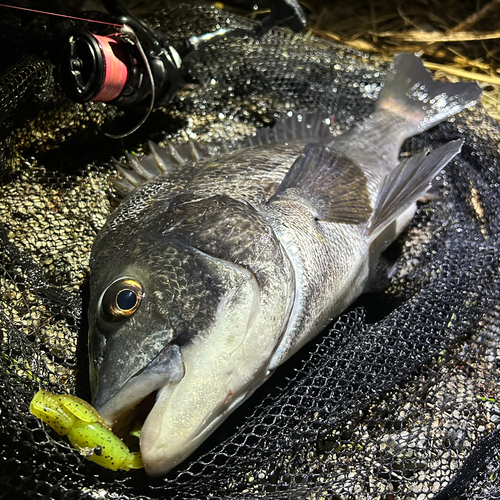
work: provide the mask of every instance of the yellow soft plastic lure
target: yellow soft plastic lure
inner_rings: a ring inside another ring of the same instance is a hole
[[[131,452],[128,448],[111,430],[93,407],[85,401],[77,397],[69,395],[57,395],[44,390],[38,390],[30,404],[31,413],[52,427],[58,434],[67,436],[71,444],[76,448],[88,459],[106,468],[113,470],[126,470],[144,468],[140,452]]]

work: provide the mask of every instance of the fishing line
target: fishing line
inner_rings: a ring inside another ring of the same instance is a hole
[[[90,22],[119,27],[123,26],[123,24],[119,24],[108,22],[78,17],[56,13],[26,8],[12,5],[0,4],[0,7],[15,9],[25,11],[37,13],[52,16],[60,17],[82,21],[86,22]]]

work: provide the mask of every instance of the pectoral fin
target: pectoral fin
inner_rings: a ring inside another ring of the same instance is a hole
[[[373,242],[387,227],[411,207],[418,199],[424,195],[429,188],[434,177],[460,152],[463,139],[451,141],[427,154],[423,153],[415,155],[403,161],[387,175],[383,182],[372,217],[366,229],[366,235]]]
[[[332,150],[324,144],[306,145],[303,152],[291,167],[280,186],[267,203],[272,203],[281,198],[285,198],[290,194],[290,190],[300,194],[313,208],[316,219],[330,222],[358,224],[368,222],[372,214],[372,208],[365,175],[361,168],[346,157]]]

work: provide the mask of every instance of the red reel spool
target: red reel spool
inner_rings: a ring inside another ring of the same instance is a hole
[[[97,40],[102,52],[104,64],[104,76],[100,91],[90,100],[95,101],[101,101],[108,102],[119,96],[125,86],[128,76],[128,69],[126,65],[123,52],[117,39],[111,36],[101,36],[93,34]]]
[[[60,81],[68,95],[74,100],[79,102],[96,101],[110,102],[120,96],[127,82],[130,72],[127,63],[132,64],[122,48],[123,41],[116,35],[101,36],[85,31],[71,35],[62,51],[59,67]]]

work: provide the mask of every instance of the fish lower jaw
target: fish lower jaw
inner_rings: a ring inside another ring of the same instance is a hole
[[[250,397],[257,388],[269,378],[273,371],[266,371],[259,383],[246,386],[239,394],[231,394],[230,399],[220,400],[219,404],[214,406],[211,412],[192,420],[191,426],[189,417],[181,418],[179,413],[175,418],[171,413],[173,409],[172,396],[177,387],[168,384],[158,391],[155,404],[143,425],[140,443],[142,459],[147,476],[156,477],[165,475],[190,456],[208,436],[212,434],[232,413],[239,406]]]
[[[195,451],[198,447],[226,418],[231,412],[233,408],[246,399],[246,395],[238,398],[228,406],[224,405],[216,410],[213,414],[196,427],[189,429],[189,425],[183,426],[182,421],[175,426],[164,416],[169,414],[169,402],[175,387],[167,384],[157,392],[155,404],[148,415],[142,427],[140,444],[142,459],[146,473],[151,477],[156,477],[164,475],[174,468]]]
[[[208,425],[202,425],[190,435],[185,435],[183,439],[178,433],[172,432],[168,433],[171,439],[164,439],[164,433],[151,443],[149,432],[156,434],[156,429],[152,430],[151,427],[155,426],[155,422],[146,420],[141,433],[140,449],[145,470],[148,476],[153,477],[163,476],[185,460],[199,447],[201,443],[221,425],[233,410],[228,409],[214,418]]]

